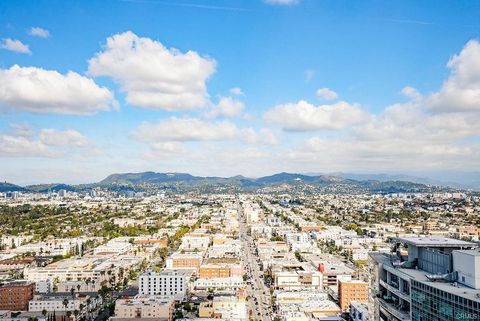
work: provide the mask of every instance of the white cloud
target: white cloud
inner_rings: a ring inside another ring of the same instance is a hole
[[[150,151],[145,154],[144,158],[148,160],[153,160],[170,159],[185,156],[187,151],[183,143],[175,142],[156,142],[150,144]]]
[[[8,69],[0,69],[0,109],[13,110],[22,112],[43,113],[52,113],[76,115],[89,115],[94,114],[100,111],[106,111],[118,109],[118,103],[114,100],[113,93],[105,87],[98,86],[93,80],[70,71],[66,74],[61,74],[57,71],[44,69],[33,67],[22,67],[15,65]]]
[[[47,145],[54,146],[68,146],[80,148],[86,147],[91,145],[90,141],[83,135],[79,132],[75,130],[69,130],[61,131],[54,129],[41,129],[39,136],[40,141]]]
[[[176,117],[156,123],[143,122],[133,134],[134,138],[140,141],[148,142],[167,141],[219,141],[237,139],[240,130],[232,123],[228,122],[211,123],[195,118],[174,118]]]
[[[215,72],[216,64],[213,59],[203,57],[194,51],[183,53],[176,49],[168,49],[161,43],[148,38],[142,38],[129,31],[109,37],[103,51],[98,53],[95,57],[89,60],[89,74],[93,76],[108,76],[121,85],[122,89],[127,93],[126,101],[130,104],[139,107],[172,111],[184,110],[205,107],[208,103],[208,96],[206,82],[211,75]]]
[[[307,138],[301,147],[292,149],[286,153],[288,161],[311,171],[319,170],[330,171],[354,170],[381,171],[411,171],[413,167],[417,170],[452,169],[461,169],[467,166],[471,169],[480,170],[480,145],[475,143],[465,143],[463,139],[480,136],[480,125],[477,120],[478,116],[463,112],[435,114],[431,114],[425,106],[414,100],[407,103],[388,106],[382,114],[370,117],[369,121],[353,126],[347,135],[331,138],[316,136]]]
[[[267,122],[278,125],[286,131],[309,131],[332,130],[339,130],[368,120],[368,114],[362,110],[359,106],[350,104],[342,101],[331,105],[325,105],[315,106],[303,100],[296,103],[289,103],[277,106],[267,111],[264,117]]]
[[[219,117],[232,118],[237,117],[241,115],[244,109],[244,103],[231,97],[221,97],[217,105],[213,107],[213,109],[209,111],[206,115],[210,118],[215,118]]]
[[[480,41],[473,40],[468,42],[460,53],[456,55],[448,62],[447,66],[451,71],[451,75],[443,84],[441,89],[427,97],[425,102],[432,112],[466,112],[473,111],[480,112]]]
[[[241,88],[239,87],[233,87],[235,88],[231,88],[229,91],[231,94],[239,96],[244,96],[244,94]]]
[[[40,141],[36,140],[31,140],[27,137],[2,134],[0,134],[0,156],[5,157],[36,157],[34,156],[43,157],[50,157],[54,155],[50,150],[48,146]]]
[[[288,130],[302,130],[329,127],[347,129],[332,138],[319,135],[306,138],[303,143],[296,142],[296,147],[286,150],[282,157],[271,161],[277,164],[283,164],[289,168],[302,168],[306,171],[399,171],[424,170],[466,170],[480,170],[480,145],[478,141],[480,134],[480,59],[480,42],[470,40],[462,50],[449,61],[447,66],[452,71],[439,90],[432,93],[424,94],[409,86],[402,89],[402,93],[409,101],[388,106],[378,115],[358,116],[359,122],[345,123],[341,120],[351,114],[344,109],[337,109],[331,106],[325,110],[304,102],[300,108],[297,103],[283,105],[269,110],[264,118],[278,124]],[[339,112],[341,117],[330,116]],[[333,126],[336,122],[345,126]]]
[[[50,36],[50,34],[48,30],[38,27],[32,27],[29,32],[30,35],[43,38],[46,38]]]
[[[291,5],[296,4],[300,1],[298,0],[264,0],[264,2],[268,4],[279,5]]]
[[[266,145],[276,145],[278,142],[276,135],[269,129],[267,128],[262,128],[259,133],[260,139],[259,137],[260,142],[261,142]]]
[[[17,126],[12,124],[12,133],[0,133],[0,157],[64,157],[73,153],[80,148],[84,150],[85,148],[94,146],[87,138],[77,131],[73,130],[67,130],[63,131],[54,129],[41,129],[37,136],[28,125]]]
[[[338,94],[334,91],[328,88],[321,88],[316,91],[316,94],[319,99],[320,98],[327,100],[333,100],[337,98],[338,98]]]
[[[153,150],[164,153],[169,154],[182,154],[186,151],[185,150],[184,146],[180,143],[176,142],[156,142],[158,143],[153,143],[150,145],[152,149]]]
[[[19,53],[27,54],[31,54],[31,52],[28,45],[22,43],[21,41],[8,38],[4,39],[3,38],[3,42],[0,46],[0,48]]]
[[[422,95],[414,88],[410,86],[407,86],[403,88],[401,92],[404,96],[413,100],[418,100],[422,98]]]
[[[252,128],[240,128],[231,122],[225,121],[212,123],[196,118],[178,118],[172,117],[172,118],[156,123],[143,122],[130,136],[139,141],[149,144],[150,148],[150,152],[145,155],[147,159],[156,159],[178,157],[183,156],[186,151],[183,143],[194,142],[227,142],[256,145],[254,144],[269,145],[273,145],[277,143],[276,137],[269,129],[265,128],[261,129],[258,133]]]

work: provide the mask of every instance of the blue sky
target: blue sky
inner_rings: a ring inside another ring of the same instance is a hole
[[[0,3],[0,67],[3,74],[0,78],[0,118],[0,178],[20,184],[59,181],[71,183],[96,181],[113,172],[153,170],[189,172],[201,175],[236,175],[257,176],[281,171],[308,172],[352,171],[359,172],[425,173],[452,170],[479,170],[478,126],[472,123],[480,116],[480,62],[480,3],[476,1],[344,1],[300,0],[285,4],[274,1],[139,0],[109,1],[5,1]],[[128,38],[138,46],[110,64],[98,63],[97,70],[92,70],[92,58],[109,55],[107,39],[118,35],[115,47]],[[163,61],[145,80],[136,67],[129,71],[121,62],[131,58],[148,66]],[[168,101],[153,101],[161,94],[181,86],[182,95],[175,95]],[[177,60],[178,66],[162,60],[161,46]],[[187,51],[195,52],[203,67],[187,61]],[[75,72],[86,83],[62,79],[70,71]],[[336,99],[316,94],[321,87],[336,93]],[[125,97],[141,93],[150,105]],[[46,73],[36,81],[24,75],[32,72]],[[149,42],[156,44],[147,56],[142,54]],[[31,28],[39,28],[48,34],[32,35]],[[191,94],[203,102],[184,101]],[[55,81],[69,85],[64,92]],[[460,57],[456,63],[448,64],[456,56]],[[40,80],[50,84],[38,86]],[[158,81],[154,89],[148,84]],[[51,80],[52,72],[60,75]]]

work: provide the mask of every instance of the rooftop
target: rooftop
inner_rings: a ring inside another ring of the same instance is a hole
[[[395,241],[419,247],[475,247],[476,243],[450,238],[437,236],[432,236],[430,237],[399,237],[394,239]]]
[[[440,290],[446,292],[474,301],[480,302],[480,290],[473,289],[458,283],[447,282],[441,281],[433,281],[429,280],[426,276],[428,273],[422,270],[415,269],[401,268],[394,268],[391,262],[390,256],[386,254],[382,253],[371,253],[370,256],[377,262],[389,267],[390,271],[397,270],[399,275],[404,275],[401,277],[407,277],[413,280],[421,282],[427,285]]]

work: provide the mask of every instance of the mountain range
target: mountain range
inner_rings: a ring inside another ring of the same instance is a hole
[[[256,191],[271,192],[288,192],[294,189],[306,192],[363,192],[386,193],[411,192],[426,192],[448,190],[450,188],[437,184],[427,184],[416,181],[397,179],[389,179],[381,174],[372,177],[350,174],[337,173],[332,175],[282,173],[256,178],[250,178],[242,176],[224,177],[208,177],[196,176],[186,173],[169,173],[142,172],[138,173],[123,173],[113,174],[96,183],[78,185],[56,184],[46,184],[30,185],[24,187],[5,182],[0,184],[0,192],[12,191],[35,192],[45,193],[51,191],[65,190],[70,191],[85,191],[93,188],[100,187],[115,191],[121,191],[132,190],[137,191],[168,190],[176,192],[186,192],[190,191],[209,192],[241,191],[248,192]]]

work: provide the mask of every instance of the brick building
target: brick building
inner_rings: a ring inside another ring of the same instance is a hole
[[[35,284],[33,282],[23,281],[15,281],[7,283],[0,284],[0,310],[24,311],[28,310],[29,301],[34,297]]]

